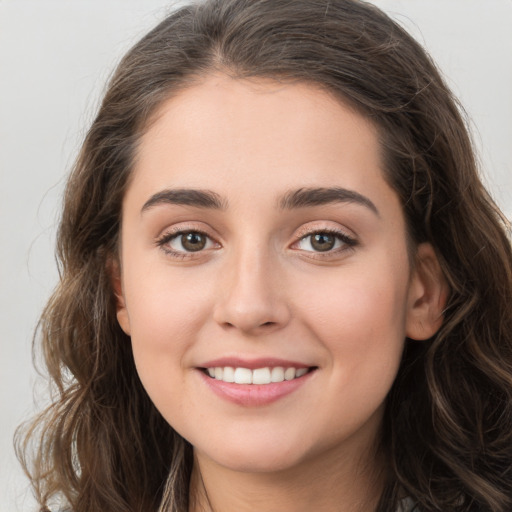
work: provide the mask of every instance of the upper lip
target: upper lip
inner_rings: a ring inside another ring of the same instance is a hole
[[[271,357],[267,357],[251,359],[246,359],[235,357],[224,357],[205,362],[198,367],[201,368],[227,367],[240,368],[245,368],[253,370],[255,369],[269,367],[271,368],[276,367],[281,367],[288,368],[292,367],[297,369],[302,368],[310,368],[312,365],[301,362]]]

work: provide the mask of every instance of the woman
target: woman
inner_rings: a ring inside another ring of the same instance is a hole
[[[505,511],[511,509],[511,336],[512,256],[503,218],[479,181],[470,140],[454,100],[432,63],[410,36],[376,8],[355,0],[315,1],[218,0],[179,9],[128,52],[115,73],[68,183],[58,243],[62,282],[43,313],[40,330],[48,367],[60,397],[34,424],[26,439],[38,440],[39,451],[29,470],[43,508],[58,494],[72,511],[337,510]]]

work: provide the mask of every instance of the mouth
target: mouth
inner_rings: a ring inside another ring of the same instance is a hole
[[[210,366],[201,369],[209,378],[228,383],[247,385],[266,385],[280,383],[299,379],[316,370],[315,366],[310,367],[298,366],[267,366],[253,369],[240,366]]]
[[[219,397],[238,406],[251,407],[258,407],[267,406],[290,395],[295,393],[309,382],[313,381],[319,367],[306,365],[308,363],[272,357],[250,358],[228,357],[222,357],[214,360],[205,361],[196,368],[203,381],[211,391]]]

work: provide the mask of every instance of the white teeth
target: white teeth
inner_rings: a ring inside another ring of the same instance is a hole
[[[296,369],[292,367],[291,368],[287,368],[284,373],[284,377],[286,381],[293,380],[295,377]]]
[[[234,368],[230,367],[224,367],[223,375],[223,379],[221,379],[225,382],[231,383],[235,382],[235,372]]]
[[[234,382],[238,384],[251,384],[252,382],[252,373],[251,369],[241,368],[240,367],[235,369],[234,374]]]
[[[271,383],[271,375],[270,370],[267,366],[266,368],[261,368],[253,370],[252,375],[252,383],[255,384],[267,384]]]
[[[207,369],[208,375],[214,379],[223,381],[228,383],[247,384],[261,385],[273,383],[278,383],[295,379],[303,376],[308,372],[308,368],[301,368],[297,369],[293,367],[283,368],[285,367],[267,367],[251,370],[246,368],[240,367],[235,368],[231,367],[213,367]]]
[[[307,368],[301,368],[296,370],[295,377],[298,378],[306,374],[308,370]]]
[[[275,383],[276,382],[280,382],[284,381],[284,368],[282,367],[273,367],[271,373],[271,382]]]

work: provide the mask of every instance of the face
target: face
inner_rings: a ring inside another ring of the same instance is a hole
[[[384,400],[396,376],[406,336],[427,337],[428,318],[420,316],[428,297],[425,273],[409,263],[403,214],[397,196],[384,179],[376,131],[367,120],[321,90],[306,84],[280,84],[266,80],[242,81],[215,74],[165,102],[142,139],[134,171],[123,204],[119,278],[115,278],[120,326],[130,335],[138,373],[151,399],[170,424],[194,446],[197,456],[239,471],[269,471],[294,467],[329,453],[347,454],[371,446],[380,428]]]

